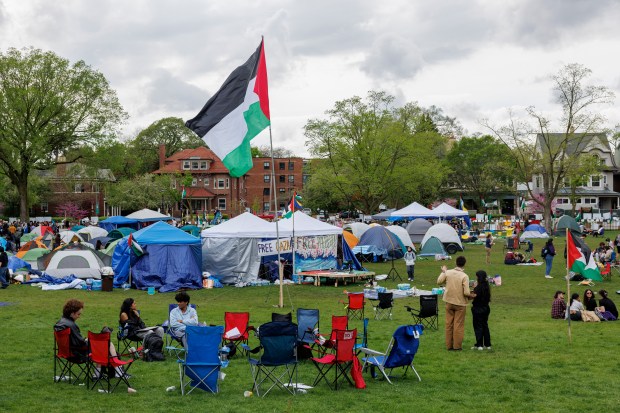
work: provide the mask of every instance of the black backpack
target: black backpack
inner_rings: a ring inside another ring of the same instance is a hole
[[[143,360],[147,362],[156,361],[164,361],[165,357],[163,353],[163,339],[155,333],[152,333],[145,336],[143,342]]]
[[[541,251],[541,257],[544,258],[545,258],[548,253],[547,248],[545,247],[543,247]]]

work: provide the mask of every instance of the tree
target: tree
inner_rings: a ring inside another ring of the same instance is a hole
[[[359,209],[366,213],[376,212],[380,204],[388,200],[395,205],[411,202],[412,197],[425,202],[435,198],[445,174],[445,168],[435,160],[442,156],[445,149],[445,139],[429,127],[428,119],[423,118],[424,110],[412,102],[398,108],[393,105],[394,97],[382,92],[370,91],[365,102],[358,96],[336,102],[333,109],[327,111],[328,119],[313,119],[308,121],[305,127],[305,136],[311,153],[321,159],[313,166],[308,191],[303,191],[310,205],[327,205],[336,202],[350,209]],[[417,129],[418,125],[425,125],[422,131]],[[318,195],[321,199],[314,199]]]
[[[573,217],[576,210],[576,205],[580,197],[577,193],[578,187],[586,186],[588,182],[589,177],[602,171],[602,167],[598,157],[590,155],[584,155],[576,159],[575,158],[575,163],[569,171],[566,172],[565,183],[569,190],[569,200],[571,201]]]
[[[77,159],[60,158],[69,150],[82,145],[96,145],[115,132],[126,116],[116,96],[104,76],[81,61],[73,64],[51,52],[45,52],[38,49],[26,49],[22,51],[11,48],[5,53],[0,53],[0,169],[18,189],[20,203],[20,218],[27,221],[29,211],[28,190],[28,179],[33,169],[47,169],[56,164],[73,162]]]
[[[195,148],[206,145],[203,140],[192,131],[186,127],[182,119],[174,117],[168,117],[156,121],[138,134],[134,140],[129,143],[133,157],[140,161],[136,173],[139,174],[150,173],[159,168],[159,145],[165,145],[165,156],[168,157],[181,150]]]
[[[490,192],[502,190],[513,190],[516,185],[513,156],[510,149],[505,145],[491,136],[486,135],[479,137],[464,137],[454,144],[447,154],[446,162],[451,171],[449,180],[462,190],[475,194],[478,199],[485,199]]]
[[[284,158],[293,157],[294,155],[291,150],[279,147],[273,147],[273,154],[274,158]],[[255,149],[260,157],[271,157],[271,147],[268,145],[263,145]],[[254,156],[256,152],[254,152],[254,148],[252,148],[252,155]]]
[[[139,210],[145,208],[156,209],[162,204],[170,205],[179,201],[180,197],[177,191],[171,187],[171,177],[167,175],[158,176],[150,174],[146,174],[130,180],[123,180],[110,188],[107,197],[108,203],[126,210]]]
[[[552,203],[564,181],[579,164],[577,160],[582,155],[581,151],[592,136],[603,131],[605,118],[594,110],[598,105],[612,103],[614,95],[607,87],[587,85],[587,81],[592,71],[579,64],[568,64],[551,77],[553,84],[553,94],[557,102],[561,107],[561,116],[556,125],[541,112],[532,107],[527,108],[528,120],[519,119],[510,111],[510,124],[497,127],[484,120],[483,123],[497,138],[514,150],[516,165],[527,186],[527,190],[532,200],[543,207],[546,230],[551,231]],[[540,180],[541,186],[532,185],[530,178],[535,182]],[[562,132],[552,134],[553,129]]]
[[[82,208],[74,202],[66,202],[61,204],[57,207],[55,211],[56,215],[61,216],[73,218],[78,221],[88,216],[91,213],[87,210]]]

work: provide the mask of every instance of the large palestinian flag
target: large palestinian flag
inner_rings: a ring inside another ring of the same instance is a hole
[[[575,273],[580,274],[585,278],[598,281],[602,281],[602,277],[594,259],[593,255],[582,241],[578,239],[569,231],[567,231],[567,265],[569,270]]]
[[[202,137],[205,142],[223,162],[233,177],[240,177],[252,168],[250,141],[270,124],[269,102],[268,95],[268,83],[263,40],[255,52],[245,63],[234,70],[215,95],[211,97],[196,117],[187,121],[186,126],[194,131],[198,136]]]

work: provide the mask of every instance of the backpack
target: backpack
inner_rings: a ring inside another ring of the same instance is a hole
[[[541,251],[541,257],[544,258],[545,258],[548,253],[548,251],[546,247],[543,247]]]
[[[144,361],[148,362],[155,361],[164,361],[165,357],[163,353],[163,339],[156,334],[152,333],[145,336],[143,342],[143,357]]]

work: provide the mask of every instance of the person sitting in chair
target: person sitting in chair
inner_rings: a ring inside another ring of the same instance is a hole
[[[140,317],[140,314],[136,307],[135,299],[131,298],[127,298],[123,302],[121,306],[119,318],[119,325],[123,327],[127,332],[127,338],[134,341],[142,341],[147,334],[154,333],[163,338],[164,334],[163,328],[159,326],[148,328]]]
[[[189,305],[190,299],[189,295],[183,291],[176,294],[175,299],[179,307],[173,309],[170,313],[170,327],[175,336],[181,338],[184,346],[186,347],[186,343],[185,330],[187,325],[196,326],[199,324],[196,310]]]

